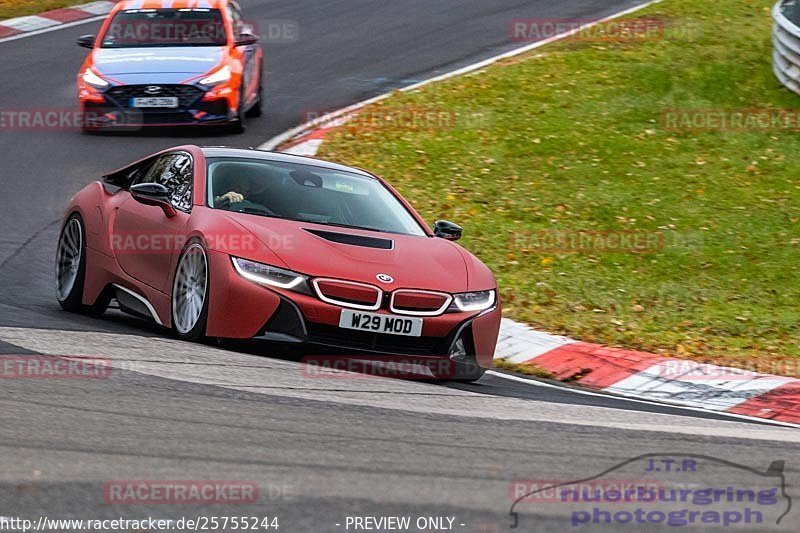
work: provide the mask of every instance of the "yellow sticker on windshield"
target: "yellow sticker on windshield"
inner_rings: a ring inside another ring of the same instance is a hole
[[[336,182],[335,185],[335,189],[340,191],[352,193],[354,192],[354,188],[351,184],[347,183],[340,182]]]

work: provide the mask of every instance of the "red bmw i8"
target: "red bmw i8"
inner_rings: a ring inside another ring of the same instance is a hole
[[[366,171],[316,159],[263,151],[213,147],[182,146],[163,151],[111,173],[81,189],[70,201],[58,241],[56,268],[57,299],[64,310],[103,313],[114,299],[121,310],[172,329],[178,338],[194,342],[205,338],[256,339],[336,350],[340,353],[423,357],[453,363],[440,368],[457,369],[444,378],[471,381],[479,378],[492,362],[501,316],[496,283],[491,271],[469,252],[453,242],[461,236],[461,228],[450,221],[437,221],[432,230],[406,200],[384,180]]]

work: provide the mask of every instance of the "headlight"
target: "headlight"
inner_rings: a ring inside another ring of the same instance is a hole
[[[215,72],[204,78],[199,81],[200,84],[208,86],[212,86],[220,84],[229,81],[231,78],[231,72],[229,66],[224,66]]]
[[[231,257],[235,269],[241,276],[253,282],[263,284],[280,288],[294,290],[298,292],[308,292],[306,277],[301,274],[288,270],[265,264],[235,257]]]
[[[453,302],[448,310],[452,312],[457,311],[465,312],[470,311],[482,311],[490,308],[495,304],[496,296],[494,289],[486,291],[482,291],[453,294],[454,298]]]
[[[99,88],[104,88],[110,85],[107,81],[96,74],[89,68],[87,68],[82,77],[82,80],[86,83],[94,87]]]

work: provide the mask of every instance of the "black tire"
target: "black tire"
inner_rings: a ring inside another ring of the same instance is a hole
[[[459,361],[454,361],[450,359],[428,367],[437,381],[455,382],[462,383],[471,383],[479,380],[485,374],[486,370],[470,359]]]
[[[171,291],[171,315],[172,329],[177,337],[182,340],[192,342],[205,342],[210,290],[210,275],[207,251],[199,240],[191,239],[186,245],[177,263]],[[199,250],[202,254],[205,267],[205,286],[200,314],[193,325],[188,324],[185,320],[176,319],[176,306],[176,292],[180,292],[179,283],[179,277],[183,265],[189,254],[196,254]]]
[[[89,307],[82,304],[83,293],[86,269],[86,255],[85,228],[81,216],[77,213],[73,213],[65,222],[59,234],[59,243],[57,248],[55,269],[56,281],[56,297],[62,309],[72,312],[83,312]],[[64,262],[66,258],[62,256],[62,251],[66,252],[64,238],[68,228],[78,230],[80,236],[79,249],[79,262],[75,278],[70,287],[61,287],[65,266]]]
[[[455,376],[448,379],[450,381],[460,383],[473,383],[480,380],[484,375],[487,370],[473,363],[456,363],[456,371]]]
[[[237,115],[233,122],[232,121],[228,127],[228,132],[235,134],[243,134],[246,130],[246,117],[247,113],[245,112],[243,99],[244,95],[244,88],[243,86],[239,88],[240,98],[239,105],[237,109]]]
[[[247,113],[247,117],[261,117],[263,113],[263,103],[264,99],[263,88],[263,74],[260,74],[259,83],[258,94],[258,98],[257,100]]]

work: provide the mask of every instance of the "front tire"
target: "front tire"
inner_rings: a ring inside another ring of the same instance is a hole
[[[458,361],[450,359],[446,364],[437,366],[430,369],[436,380],[445,382],[468,383],[472,383],[481,379],[487,370],[482,368],[473,360],[467,359]]]
[[[202,341],[205,337],[208,309],[209,283],[209,265],[206,251],[200,242],[192,239],[183,251],[178,262],[173,283],[171,302],[172,325],[177,337],[183,340],[194,342]]]
[[[258,95],[258,99],[246,114],[249,117],[261,117],[263,113],[264,94],[263,87],[263,73],[259,80]]]
[[[85,310],[82,302],[86,268],[86,257],[85,228],[81,216],[77,213],[73,213],[67,220],[62,228],[57,249],[55,270],[56,282],[56,293],[59,304],[65,311],[78,312]]]
[[[456,363],[456,376],[449,381],[460,383],[473,383],[479,381],[484,375],[487,370],[473,363]]]
[[[227,129],[232,133],[237,134],[243,134],[246,130],[246,114],[244,106],[244,87],[242,86],[239,90],[240,97],[239,98],[239,104],[237,108],[237,116]]]

